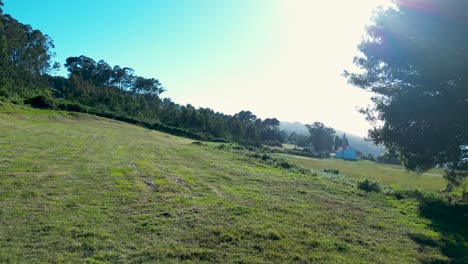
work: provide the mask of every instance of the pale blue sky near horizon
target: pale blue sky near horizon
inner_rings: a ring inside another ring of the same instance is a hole
[[[310,123],[316,121],[361,136],[365,135],[369,125],[355,109],[370,104],[370,94],[354,87],[349,86],[341,75],[344,70],[352,67],[352,57],[357,54],[356,46],[364,33],[364,25],[369,22],[372,10],[386,0],[340,1],[288,0],[137,0],[130,1],[94,0],[69,1],[57,0],[33,1],[29,0],[4,0],[4,12],[10,14],[21,22],[32,26],[51,36],[55,44],[56,60],[63,65],[66,57],[84,55],[97,61],[103,59],[111,65],[130,66],[139,75],[158,78],[168,90],[162,96],[172,98],[176,103],[191,104],[197,107],[208,107],[231,115],[242,110],[249,110],[261,118],[274,117],[284,121]],[[63,66],[60,75],[67,75]]]

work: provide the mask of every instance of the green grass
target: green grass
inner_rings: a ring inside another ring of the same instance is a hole
[[[407,171],[402,166],[377,163],[363,160],[359,161],[347,161],[339,159],[317,159],[283,154],[280,156],[285,157],[291,161],[307,168],[322,170],[328,168],[338,169],[344,175],[357,179],[361,179],[365,178],[375,180],[382,184],[390,186],[393,185],[399,185],[406,188],[419,188],[428,191],[439,191],[445,188],[446,183],[442,176],[442,170],[434,169],[428,172],[421,174],[412,173]]]
[[[124,263],[204,263],[414,263],[426,261],[450,261],[454,255],[444,251],[446,233],[434,227],[434,221],[420,216],[416,200],[398,200],[382,194],[368,194],[351,186],[337,184],[321,178],[275,168],[238,153],[218,149],[216,144],[195,145],[189,140],[110,120],[82,114],[38,110],[2,105],[0,112],[0,263],[97,263],[101,262]],[[465,240],[458,240],[456,251],[467,248]]]

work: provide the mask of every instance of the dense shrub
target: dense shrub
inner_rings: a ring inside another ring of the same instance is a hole
[[[209,141],[221,143],[227,143],[230,141],[223,138],[214,138],[210,140]]]
[[[422,199],[420,198],[424,197],[424,192],[420,190],[416,189],[405,189],[398,186],[392,186],[394,187],[388,189],[387,194],[396,198],[400,200],[403,199],[411,198],[416,199]]]
[[[245,150],[245,147],[240,145],[235,144],[231,146],[233,148],[231,149],[240,150]]]
[[[324,153],[319,153],[317,156],[317,158],[322,159],[326,159],[330,158],[330,153],[326,152]]]
[[[370,179],[366,179],[364,180],[358,181],[357,186],[357,188],[363,190],[367,192],[380,192],[381,190],[381,188],[379,184],[375,181],[369,180]]]
[[[338,174],[341,172],[337,169],[325,168],[327,169],[322,170],[326,173]]]
[[[297,150],[290,149],[292,150],[287,150],[286,153],[289,154],[299,156],[310,157],[314,158],[317,156],[309,152],[301,150],[299,150],[295,149]]]
[[[55,109],[55,100],[51,98],[44,95],[38,95],[40,96],[35,96],[35,97],[24,100],[24,103],[27,104],[31,105],[33,107],[43,109]]]
[[[264,153],[261,157],[262,160],[265,161],[273,159],[270,155]]]
[[[375,161],[375,159],[373,155],[369,153],[368,155],[362,155],[361,154],[360,159],[365,160],[371,161]]]
[[[68,101],[58,100],[57,108],[60,110],[69,111],[75,112],[88,113],[92,112],[92,108],[88,107],[76,102],[72,102]]]
[[[311,149],[306,147],[305,146],[302,150],[303,152],[308,153],[312,153]]]
[[[387,152],[385,154],[378,157],[376,161],[380,163],[396,165],[402,165],[402,163],[398,158],[394,157],[390,157]]]
[[[432,219],[437,218],[447,223],[444,224],[454,223],[452,224],[466,224],[468,221],[468,204],[465,204],[461,201],[455,201],[439,195],[433,194],[426,194],[419,199],[419,209],[422,216]]]
[[[282,143],[278,140],[273,140],[275,141],[265,141],[262,143],[268,146],[279,147],[283,147]]]
[[[287,160],[283,159],[279,159],[275,161],[277,167],[279,167],[285,169],[290,169],[295,166],[293,165],[295,164],[293,164]]]

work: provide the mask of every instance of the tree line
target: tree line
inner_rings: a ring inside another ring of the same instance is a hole
[[[132,68],[117,65],[112,66],[103,60],[96,61],[83,55],[67,58],[64,66],[68,72],[68,77],[55,76],[51,75],[61,66],[53,60],[55,55],[53,51],[54,45],[53,40],[47,35],[29,25],[23,24],[0,10],[0,96],[14,102],[37,102],[31,99],[39,96],[48,100],[57,100],[73,103],[73,107],[66,108],[73,110],[84,107],[102,115],[126,117],[147,122],[155,122],[171,127],[183,129],[201,134],[205,139],[225,141],[233,141],[243,144],[258,146],[263,144],[272,145],[280,145],[285,139],[284,133],[279,130],[279,120],[275,118],[267,118],[263,120],[249,111],[241,111],[234,115],[227,115],[208,108],[196,108],[190,104],[182,105],[175,103],[170,98],[162,98],[161,94],[166,90],[158,79],[138,76]],[[43,102],[37,105],[46,106],[50,104]],[[0,9],[4,3],[0,0]]]
[[[0,0],[0,97],[12,102],[20,103],[25,102],[38,107],[87,112],[124,121],[140,124],[175,134],[200,139],[219,141],[233,141],[241,144],[257,146],[265,145],[279,146],[286,141],[304,147],[310,153],[328,153],[334,150],[337,140],[333,138],[335,131],[318,122],[308,125],[310,136],[288,135],[279,129],[280,121],[275,118],[267,118],[263,120],[250,111],[242,111],[233,115],[227,115],[208,108],[197,108],[191,105],[181,105],[174,102],[169,98],[162,98],[161,94],[167,90],[158,79],[138,76],[131,67],[118,65],[112,66],[103,60],[95,60],[84,55],[66,58],[64,66],[68,73],[67,77],[53,75],[62,66],[54,60],[54,42],[47,34],[22,23],[2,11],[3,2]]]
[[[158,79],[138,76],[131,67],[118,65],[112,66],[103,60],[97,60],[83,55],[67,58],[64,66],[68,73],[67,77],[52,75],[62,66],[54,60],[54,41],[47,35],[29,25],[23,24],[1,10],[4,3],[0,0],[0,70],[0,97],[12,102],[20,103],[25,102],[42,108],[55,108],[76,111],[82,111],[133,123],[143,124],[147,127],[156,128],[174,134],[215,141],[232,141],[246,145],[259,146],[263,145],[278,146],[289,140],[301,144],[307,144],[311,152],[320,153],[332,151],[334,130],[318,122],[308,125],[311,135],[298,141],[279,129],[280,121],[275,118],[267,118],[263,120],[250,111],[241,111],[233,115],[227,115],[208,108],[197,108],[191,105],[181,105],[174,102],[169,98],[162,98],[161,94],[167,90]]]
[[[47,76],[52,72],[59,68],[59,64],[53,61],[55,55],[53,51],[54,45],[53,40],[47,35],[42,33],[40,30],[34,29],[29,25],[23,24],[8,14],[3,14],[2,7],[4,3],[0,0],[0,96],[18,97],[20,98],[28,96],[48,86]]]

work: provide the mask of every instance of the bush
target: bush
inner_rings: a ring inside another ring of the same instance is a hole
[[[317,158],[322,159],[326,159],[330,158],[330,153],[328,152],[321,152],[323,153],[319,153],[317,156]]]
[[[92,113],[92,109],[90,107],[86,106],[83,105],[77,102],[62,100],[63,99],[58,99],[57,102],[57,108],[60,110],[76,112],[87,113]]]
[[[40,95],[38,96],[24,100],[24,104],[28,104],[35,108],[46,109],[54,109],[55,107],[55,103],[53,99],[49,97],[42,95]]]
[[[388,190],[387,193],[389,195],[394,197],[399,200],[404,199],[411,198],[416,199],[420,199],[424,197],[424,192],[420,191],[422,190],[414,189],[406,189],[402,188],[399,186],[394,186]]]
[[[369,153],[368,155],[363,155],[360,157],[362,160],[375,161],[375,159],[373,155]]]
[[[214,138],[211,140],[209,141],[220,143],[229,143],[229,140],[227,140],[224,138]]]
[[[277,161],[276,159],[275,166],[277,167],[285,169],[290,169],[294,167],[294,164],[293,164],[287,160],[283,159],[278,159]]]
[[[402,162],[398,159],[394,157],[389,157],[388,153],[385,154],[380,156],[378,156],[376,161],[380,163],[396,165],[402,165]]]
[[[245,147],[240,145],[235,144],[231,146],[232,148],[233,149],[243,151],[241,150],[245,150]]]
[[[279,147],[283,147],[282,143],[280,141],[276,140],[272,141],[265,141],[262,143],[268,146]]]
[[[264,153],[261,157],[262,160],[265,161],[273,159],[270,155]]]
[[[322,170],[326,173],[339,174],[340,172],[339,170],[335,169],[325,168],[327,169]]]
[[[468,205],[463,203],[462,201],[454,201],[452,198],[441,196],[437,194],[427,193],[418,199],[420,200],[419,207],[420,215],[430,219],[436,219],[441,224],[449,226],[458,225],[463,225],[467,223],[468,219]]]
[[[216,148],[220,150],[224,150],[228,148],[227,147],[225,144],[221,144],[216,147]]]
[[[312,153],[311,149],[306,147],[305,147],[301,150],[304,152],[308,153]]]
[[[317,158],[317,155],[315,155],[309,152],[301,150],[287,150],[285,153],[298,156],[302,156],[306,157]]]
[[[367,192],[381,192],[381,188],[379,184],[375,181],[374,181],[366,179],[364,180],[358,181],[357,186],[357,188],[363,190]]]

